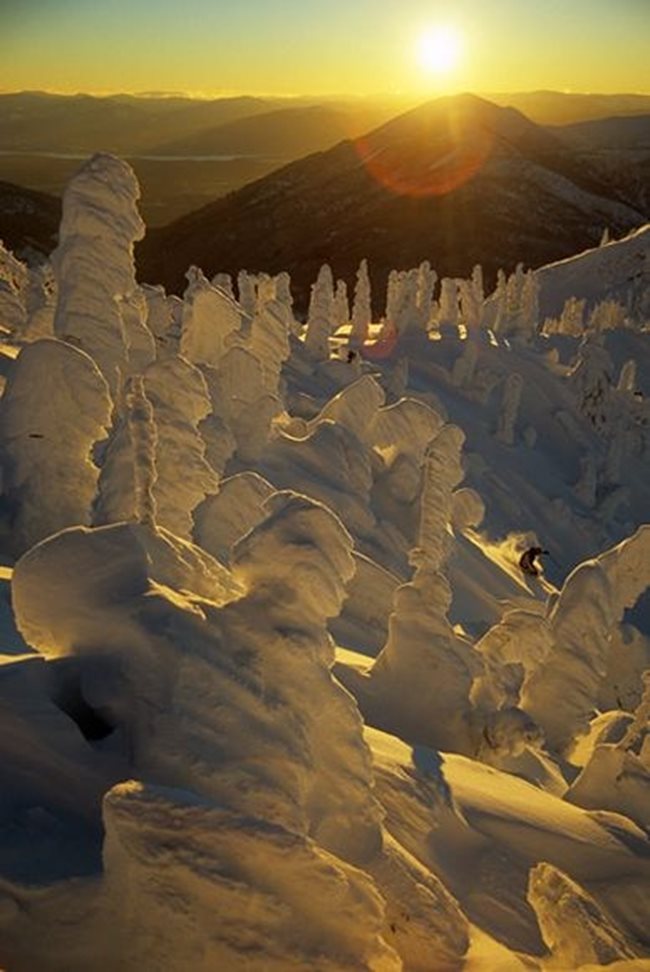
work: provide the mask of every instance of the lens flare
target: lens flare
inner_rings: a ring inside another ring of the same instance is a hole
[[[493,150],[494,136],[489,127],[477,124],[470,105],[466,105],[462,99],[444,100],[440,105],[426,105],[392,123],[390,138],[382,129],[355,141],[356,151],[369,174],[381,185],[395,194],[417,198],[447,195],[463,186],[480,171]]]

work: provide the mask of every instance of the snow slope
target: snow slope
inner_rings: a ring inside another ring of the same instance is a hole
[[[183,301],[135,283],[131,246],[141,230],[135,178],[126,163],[100,154],[88,162],[67,191],[57,269],[55,337],[47,330],[48,271],[29,270],[4,250],[0,261],[3,393],[0,399],[0,724],[0,964],[13,972],[186,972],[489,972],[525,969],[647,969],[650,961],[650,625],[649,574],[650,332],[646,271],[626,279],[644,257],[648,229],[533,273],[504,274],[486,299],[480,267],[469,280],[438,279],[429,264],[392,274],[383,319],[372,321],[369,268],[362,262],[352,303],[326,266],[317,275],[306,325],[295,319],[287,274],[208,278],[192,267]],[[544,547],[539,575],[524,574],[518,558],[531,545]]]

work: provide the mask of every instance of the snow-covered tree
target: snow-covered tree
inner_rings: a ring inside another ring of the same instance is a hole
[[[357,273],[354,294],[352,313],[352,325],[350,335],[350,347],[355,348],[361,347],[367,339],[368,331],[372,318],[371,303],[371,291],[367,260],[361,260]]]
[[[540,863],[531,869],[528,890],[528,899],[535,912],[544,941],[551,954],[553,963],[559,968],[576,969],[584,967],[598,968],[622,961],[635,959],[637,953],[621,931],[592,896],[559,869],[547,863]]]
[[[184,294],[182,316],[182,330],[180,346],[181,354],[193,364],[217,367],[221,359],[231,345],[240,327],[241,317],[240,309],[234,300],[228,296],[226,292],[213,286],[198,268],[193,267],[187,273],[188,285]]]
[[[420,313],[420,318],[423,329],[427,329],[431,321],[433,312],[433,300],[435,287],[437,280],[437,274],[431,267],[429,261],[424,261],[420,266],[418,272],[417,306]]]
[[[563,334],[574,336],[581,336],[584,331],[584,323],[586,300],[570,297],[565,302],[561,315],[559,323],[559,332]]]
[[[464,325],[470,334],[476,333],[481,326],[482,321],[484,297],[482,268],[478,264],[474,269],[470,280],[460,281],[459,287],[461,306],[461,314]]]
[[[255,276],[242,269],[237,276],[237,285],[238,301],[244,317],[249,320],[252,320],[257,306],[257,282]]]
[[[525,275],[521,296],[521,334],[526,340],[530,340],[537,333],[539,322],[539,298],[540,286],[538,278],[533,270],[528,270]]]
[[[135,516],[137,521],[155,529],[156,523],[156,501],[154,495],[154,488],[157,476],[156,461],[157,433],[153,409],[146,395],[142,376],[137,376],[131,382],[127,400],[129,433],[133,451],[135,506]]]
[[[442,278],[439,303],[439,311],[438,328],[450,327],[457,327],[459,320],[458,287],[456,280],[449,278]]]
[[[421,309],[418,304],[419,292],[421,281],[419,269],[415,268],[405,273],[400,286],[398,299],[394,314],[394,325],[398,335],[402,336],[422,334],[425,330],[425,321]]]
[[[614,330],[624,326],[626,318],[626,312],[625,307],[615,300],[603,300],[596,304],[589,317],[589,330],[599,333],[609,330]]]
[[[138,374],[154,361],[156,354],[156,344],[154,336],[148,326],[148,304],[145,296],[139,288],[129,294],[116,298],[120,315],[126,348],[126,363],[123,375]]]
[[[592,560],[586,561],[574,569],[567,579],[549,615],[554,646],[543,663],[528,675],[522,690],[522,706],[544,730],[548,744],[553,750],[564,752],[569,751],[577,736],[585,733],[598,701],[600,684],[606,674],[612,631],[621,620],[625,609],[632,606],[650,583],[648,552],[650,545],[650,527],[644,525],[629,538]]]
[[[398,358],[388,377],[384,379],[384,387],[388,395],[394,400],[398,400],[404,396],[407,390],[409,374],[409,358],[405,355]]]
[[[300,333],[301,326],[295,318],[293,310],[293,296],[291,290],[291,279],[289,273],[282,272],[275,277],[275,299],[281,306],[283,310],[283,318],[290,332],[296,334]]]
[[[56,284],[50,263],[45,263],[30,269],[28,280],[24,289],[25,311],[25,325],[21,336],[24,341],[34,341],[40,338],[53,337],[54,317],[56,302]]]
[[[495,305],[495,312],[493,326],[493,330],[496,335],[501,334],[504,330],[506,326],[506,308],[507,280],[505,272],[500,268],[497,272],[497,280],[493,298]]]
[[[220,484],[218,493],[209,497],[196,509],[194,535],[197,543],[222,563],[229,564],[234,544],[265,517],[263,503],[275,491],[269,482],[255,472],[247,471],[225,479]]]
[[[17,555],[50,534],[76,524],[88,524],[99,471],[91,458],[92,447],[107,434],[112,406],[107,384],[92,359],[85,353],[64,342],[51,339],[43,339],[25,346],[20,353],[10,374],[0,404],[0,447],[2,459],[4,500],[11,519],[11,547]]]
[[[635,359],[629,359],[622,365],[617,386],[617,390],[626,393],[634,393],[636,389],[637,363]]]
[[[403,280],[403,274],[400,274],[396,269],[390,271],[387,282],[386,304],[385,311],[385,320],[394,326],[395,322],[396,314],[400,298],[400,292]]]
[[[461,352],[456,359],[453,366],[451,377],[452,382],[457,388],[468,389],[472,387],[474,377],[478,361],[478,347],[475,334],[470,334],[463,343]]]
[[[577,362],[569,374],[569,379],[578,401],[580,410],[590,421],[598,432],[603,433],[611,417],[611,394],[613,383],[613,364],[608,353],[598,342],[584,338],[580,345]]]
[[[331,268],[326,264],[321,267],[316,282],[312,285],[305,340],[305,347],[310,356],[317,361],[326,361],[329,357],[329,339],[334,327],[334,286]]]
[[[211,279],[211,283],[214,287],[223,291],[231,298],[235,301],[235,295],[232,277],[229,273],[223,272],[218,272]]]
[[[472,683],[482,667],[481,659],[467,642],[457,636],[447,618],[451,603],[451,589],[443,570],[449,547],[448,532],[452,511],[452,492],[464,474],[459,460],[464,434],[455,426],[444,426],[428,449],[423,472],[424,480],[418,543],[410,556],[415,569],[412,580],[396,589],[387,640],[368,674],[366,683],[360,685],[355,678],[347,684],[357,696],[361,709],[372,723],[404,738],[438,747],[474,752],[474,742],[470,696]]]
[[[137,209],[139,189],[136,177],[128,164],[110,155],[96,154],[83,165],[67,186],[63,199],[63,214],[59,234],[59,243],[51,258],[57,285],[57,301],[54,322],[55,336],[81,347],[95,360],[113,392],[119,386],[118,372],[128,373],[128,351],[117,298],[128,298],[136,289],[133,244],[144,236],[144,226]]]
[[[345,281],[338,279],[336,285],[334,299],[334,317],[335,325],[339,327],[350,322],[350,311],[347,290],[347,285]]]
[[[211,390],[213,410],[234,438],[237,453],[242,461],[256,462],[268,441],[272,420],[281,409],[279,398],[268,389],[268,372],[258,355],[246,347],[234,346],[223,356],[218,370],[213,377]]]
[[[269,394],[274,395],[278,393],[282,365],[290,356],[289,333],[285,305],[274,299],[268,301],[258,309],[252,322],[249,345],[250,350],[257,356],[262,365],[265,387]]]
[[[503,386],[503,392],[497,430],[497,438],[509,446],[515,442],[515,428],[523,387],[523,378],[518,372],[512,372],[507,376]]]

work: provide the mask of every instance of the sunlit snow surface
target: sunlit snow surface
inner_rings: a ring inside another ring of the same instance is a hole
[[[61,238],[50,267],[29,269],[0,247],[0,639],[0,966],[11,972],[491,972],[650,969],[650,631],[650,367],[649,228],[538,271],[502,274],[487,300],[480,267],[466,281],[442,280],[429,265],[391,273],[381,320],[365,260],[349,289],[326,266],[317,274],[305,324],[295,316],[287,274],[205,275],[190,267],[183,299],[136,282],[132,245],[142,235],[137,184],[128,164],[102,154],[87,162],[66,192]],[[539,576],[524,575],[518,559],[530,545],[545,548]]]

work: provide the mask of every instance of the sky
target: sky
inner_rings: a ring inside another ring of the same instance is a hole
[[[42,89],[67,93],[81,91],[95,93],[172,91],[206,95],[253,94],[297,95],[374,94],[436,95],[464,91],[489,92],[547,89],[581,92],[650,92],[650,0],[455,0],[451,3],[416,0],[203,0],[0,0],[0,90]]]

